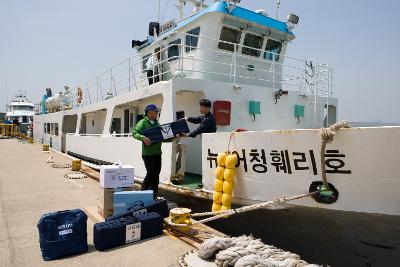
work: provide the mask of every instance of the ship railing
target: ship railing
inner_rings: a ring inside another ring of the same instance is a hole
[[[112,133],[108,136],[115,137],[133,137],[132,133],[121,133],[115,134],[117,133]],[[80,133],[79,136],[90,137],[100,137],[104,135],[102,134],[92,134]],[[75,133],[66,133],[66,135],[70,136],[75,135]]]
[[[181,39],[181,43],[171,43],[167,45],[162,44],[163,40],[155,41],[154,47],[161,47],[160,52],[161,57],[157,65],[153,66],[153,81],[157,78],[161,81],[167,81],[175,77],[199,78],[237,83],[261,85],[284,90],[298,91],[301,95],[308,96],[333,97],[333,70],[329,65],[321,63],[315,60],[301,59],[274,52],[212,38],[184,33],[176,33],[177,37]],[[145,65],[150,54],[146,57],[138,54],[128,58],[93,78],[86,81],[79,86],[83,92],[83,99],[78,103],[77,92],[72,92],[73,108],[84,106],[96,103],[124,93],[143,88],[149,85]],[[187,35],[198,38],[197,46],[192,46],[184,42]],[[217,48],[218,43],[225,43],[233,46],[233,52]],[[250,50],[257,56],[241,54],[243,48]],[[177,55],[169,56],[172,47]],[[203,44],[213,44],[208,47]],[[156,73],[155,69],[160,70]]]

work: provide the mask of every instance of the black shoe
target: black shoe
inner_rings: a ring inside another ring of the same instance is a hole
[[[198,184],[196,188],[197,189],[202,189],[204,185],[201,183],[202,184]]]

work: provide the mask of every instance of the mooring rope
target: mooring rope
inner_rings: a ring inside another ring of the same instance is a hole
[[[326,147],[327,143],[331,143],[337,131],[343,128],[349,128],[351,127],[349,123],[348,122],[344,120],[345,121],[337,122],[333,125],[327,128],[321,128],[320,131],[321,140],[320,159],[321,159],[320,163],[321,169],[322,179],[325,189],[329,190],[329,185],[327,179],[326,172],[325,159]]]
[[[191,217],[194,217],[213,216],[208,218],[194,222],[190,225],[201,224],[219,219],[231,215],[238,214],[255,210],[268,207],[275,207],[283,204],[287,202],[311,196],[317,193],[313,192],[311,193],[303,194],[290,197],[285,197],[274,199],[275,200],[260,203],[241,207],[239,208],[220,211],[197,213],[192,214]],[[166,221],[170,226],[179,227],[183,227],[188,225],[186,224],[177,224],[170,221]]]

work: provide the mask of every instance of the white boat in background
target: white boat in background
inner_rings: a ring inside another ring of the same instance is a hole
[[[238,153],[240,160],[233,197],[234,204],[239,205],[261,202],[278,197],[310,192],[321,179],[319,129],[336,123],[338,100],[333,96],[332,67],[314,60],[301,59],[286,55],[286,49],[295,38],[293,30],[299,18],[291,13],[286,22],[271,18],[263,11],[252,11],[237,5],[237,1],[216,1],[208,6],[202,1],[181,1],[180,8],[189,3],[195,3],[194,13],[187,17],[160,25],[151,22],[148,37],[143,41],[133,41],[132,45],[137,51],[136,55],[83,83],[70,93],[71,101],[66,109],[59,107],[56,112],[34,116],[34,138],[62,152],[98,165],[119,162],[135,166],[135,174],[140,182],[146,173],[141,156],[141,143],[132,138],[131,130],[143,116],[145,106],[151,103],[161,106],[160,123],[167,123],[183,117],[197,115],[199,99],[208,98],[213,102],[213,110],[218,126],[217,133],[183,141],[185,145],[174,143],[163,143],[163,162],[160,179],[160,187],[168,198],[197,210],[211,209],[216,153],[226,151],[230,133],[237,128],[245,128],[250,131],[234,134],[230,150]],[[400,150],[400,127],[377,127],[373,128],[350,128],[338,132],[333,142],[328,145],[325,160],[329,183],[340,193],[337,201],[331,204],[320,203],[311,198],[296,201],[278,210],[261,210],[217,222],[213,226],[232,234],[251,233],[275,245],[298,253],[307,260],[335,266],[399,266],[400,230],[400,168],[398,157]],[[159,50],[160,62],[152,68],[156,83],[149,85],[145,66],[148,58]],[[170,181],[182,164],[184,160],[186,177],[182,184],[175,185]],[[194,188],[201,182],[205,185],[202,189]]]
[[[18,120],[19,124],[19,128],[22,133],[27,133],[28,127],[32,124],[33,120],[34,110],[34,104],[27,99],[26,94],[20,90],[11,101],[7,106],[7,109],[5,119],[11,121]]]

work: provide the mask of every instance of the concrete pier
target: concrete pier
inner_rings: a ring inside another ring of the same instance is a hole
[[[180,240],[166,235],[102,252],[95,250],[93,243],[93,226],[94,222],[88,219],[88,236],[89,252],[59,260],[48,262],[43,261],[40,250],[37,223],[42,214],[55,211],[95,206],[97,196],[101,189],[97,181],[89,178],[77,180],[69,180],[64,178],[65,173],[70,169],[56,169],[46,162],[51,154],[42,152],[42,144],[28,144],[14,139],[0,140],[0,266],[135,266],[177,266],[177,260],[179,256],[192,249],[192,247]],[[69,159],[58,153],[53,153],[55,163],[70,163]]]

